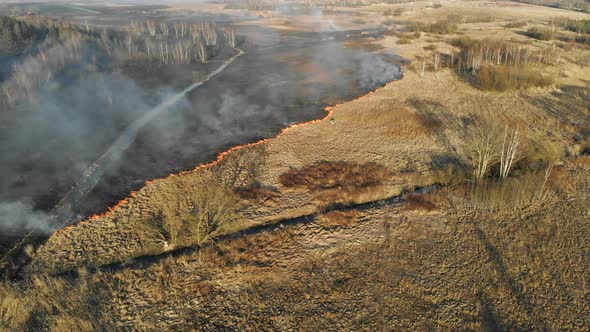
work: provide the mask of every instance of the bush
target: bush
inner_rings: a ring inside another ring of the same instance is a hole
[[[397,8],[389,15],[396,16],[400,16],[404,13],[405,9],[403,8]]]
[[[520,21],[516,22],[511,22],[505,25],[504,27],[509,28],[522,28],[528,25],[527,24],[526,22],[525,22]]]
[[[546,41],[554,39],[554,33],[551,31],[547,29],[543,29],[536,27],[532,27],[527,30],[526,34],[530,37],[538,40],[542,40]]]
[[[441,21],[434,23],[430,24],[420,23],[415,23],[408,26],[408,30],[414,32],[422,32],[438,34],[451,34],[457,32],[458,28],[456,24],[452,23],[449,21]]]
[[[239,205],[238,195],[231,189],[223,186],[216,181],[199,180],[192,182],[187,180],[178,184],[178,190],[170,192],[157,191],[153,194],[151,204],[156,211],[153,215],[144,220],[138,222],[138,233],[145,249],[151,251],[160,252],[193,245],[201,245],[218,235],[229,225],[236,220],[236,211]]]
[[[427,199],[424,195],[416,193],[411,193],[404,196],[405,205],[404,203],[404,209],[410,211],[434,211],[438,209],[435,203]]]
[[[316,219],[319,224],[323,227],[327,229],[335,228],[340,227],[347,227],[353,224],[358,220],[360,213],[358,210],[353,209],[348,211],[332,211],[321,215]]]
[[[590,20],[569,20],[566,24],[566,29],[574,32],[579,33],[590,34]]]

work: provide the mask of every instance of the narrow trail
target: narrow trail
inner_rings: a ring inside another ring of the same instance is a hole
[[[227,60],[220,66],[209,74],[205,79],[192,84],[180,92],[173,95],[163,101],[158,105],[146,112],[143,116],[131,123],[115,141],[110,146],[105,153],[89,166],[74,186],[69,190],[55,207],[49,212],[47,216],[39,221],[37,225],[9,250],[5,254],[0,261],[0,267],[5,263],[7,258],[16,250],[26,243],[31,236],[43,228],[48,227],[53,230],[59,229],[64,227],[71,223],[74,214],[73,209],[97,184],[104,174],[105,168],[121,158],[122,154],[126,151],[136,138],[140,130],[157,116],[180,101],[190,92],[198,88],[209,81],[214,77],[222,72],[239,57],[247,52],[235,47],[237,53]]]

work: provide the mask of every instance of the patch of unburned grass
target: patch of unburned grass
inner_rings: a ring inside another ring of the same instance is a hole
[[[474,78],[476,86],[482,90],[505,91],[519,89],[517,90],[522,90],[534,87],[546,87],[552,85],[554,81],[551,77],[546,76],[533,69],[522,67],[490,66],[483,66],[476,74]]]
[[[106,300],[107,292],[104,286],[99,285],[100,274],[89,277],[82,275],[77,281],[70,281],[59,277],[35,276],[18,283],[11,283],[7,282],[0,284],[0,329],[10,331],[95,331],[101,327],[109,329],[113,322],[106,312]]]
[[[378,131],[382,135],[390,137],[403,138],[416,138],[432,134],[432,129],[431,125],[435,125],[422,114],[409,108],[399,106],[395,107],[387,102],[385,102],[377,109],[375,109],[371,112],[365,112],[359,113],[356,124],[360,128]]]
[[[331,211],[327,213],[321,215],[316,218],[317,222],[323,227],[329,229],[339,227],[347,227],[356,223],[360,214],[359,210],[354,209],[347,211]]]

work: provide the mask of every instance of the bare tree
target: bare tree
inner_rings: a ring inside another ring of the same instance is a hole
[[[469,134],[466,149],[467,158],[472,168],[474,180],[478,181],[484,178],[493,164],[497,161],[498,155],[498,132],[495,125],[488,121],[483,121],[482,125],[475,125]]]
[[[440,55],[439,53],[435,53],[433,56],[433,62],[434,70],[437,77],[438,75],[438,74],[440,67],[440,59],[441,61]]]
[[[196,51],[196,59],[202,63],[206,63],[208,59],[207,50],[204,42],[199,38],[195,45]]]
[[[199,246],[215,237],[222,231],[224,226],[236,220],[236,212],[239,202],[237,197],[234,192],[225,189],[219,184],[214,181],[206,181],[198,189],[194,191],[190,198],[193,203],[193,206],[186,220],[188,226],[192,237],[192,242]]]
[[[220,163],[216,171],[216,175],[225,187],[231,190],[238,190],[257,184],[261,169],[266,159],[266,154],[264,145],[256,145],[233,152],[225,156],[222,163]]]
[[[426,67],[426,56],[425,58],[424,56],[419,58],[421,61],[421,63],[419,71],[419,75],[422,79],[423,78],[425,73]]]
[[[225,29],[224,32],[224,34],[226,41],[230,47],[235,48],[236,46],[236,40],[235,31],[232,29]]]
[[[524,155],[522,152],[522,140],[521,135],[519,130],[516,126],[512,127],[505,125],[500,152],[500,178],[506,178],[515,162],[522,158]]]

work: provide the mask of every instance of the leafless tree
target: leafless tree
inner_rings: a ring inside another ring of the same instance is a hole
[[[233,190],[239,190],[256,184],[260,175],[261,167],[264,163],[266,159],[266,154],[264,145],[256,145],[230,153],[224,158],[222,163],[219,164],[219,168],[216,172],[216,177],[220,179],[223,185],[227,188]]]
[[[204,42],[199,38],[195,45],[196,51],[196,59],[202,63],[206,63],[208,59],[207,50]]]
[[[186,220],[195,244],[200,246],[214,237],[218,235],[225,225],[232,223],[236,220],[236,211],[239,203],[236,195],[232,192],[225,189],[214,181],[204,183],[199,189],[194,191],[190,198],[193,203],[193,206]]]
[[[471,166],[474,180],[478,181],[484,178],[490,168],[498,160],[498,128],[489,121],[484,121],[479,125],[475,125],[471,130],[468,136],[466,148],[467,159]]]
[[[506,178],[515,162],[525,156],[522,149],[523,142],[519,128],[515,126],[513,127],[506,125],[504,130],[500,152],[500,178]]]
[[[235,31],[232,29],[225,29],[224,32],[224,34],[226,41],[230,47],[235,48],[236,46],[236,40]]]
[[[440,67],[440,62],[441,58],[439,53],[435,53],[433,56],[433,65],[435,74],[438,76],[438,74]]]

